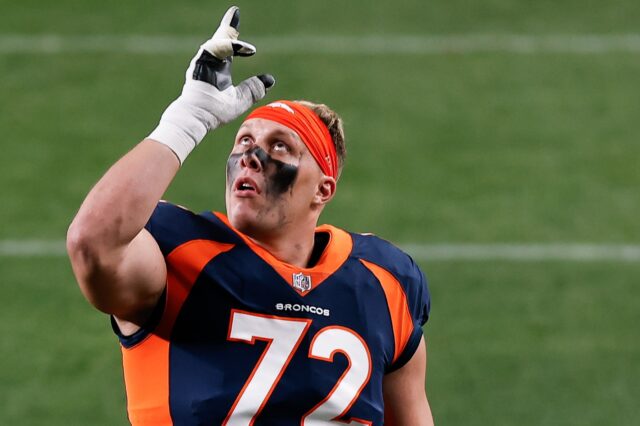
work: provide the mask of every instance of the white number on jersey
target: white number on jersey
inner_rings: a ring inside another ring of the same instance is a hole
[[[298,347],[313,320],[261,315],[232,309],[228,340],[254,344],[256,339],[268,342],[267,346],[232,406],[223,424],[231,426],[246,426],[251,425],[266,403]],[[321,329],[314,337],[309,348],[309,358],[332,363],[336,352],[342,353],[349,360],[349,365],[329,394],[304,416],[301,422],[302,426],[322,426],[346,423],[333,420],[341,416],[351,407],[370,378],[371,370],[371,358],[365,342],[357,333],[345,327],[332,326]],[[353,420],[348,424],[355,425],[371,425],[369,421]]]

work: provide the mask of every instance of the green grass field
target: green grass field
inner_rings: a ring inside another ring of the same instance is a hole
[[[606,2],[489,0],[484,2],[407,0],[401,3],[360,1],[265,2],[237,1],[242,11],[242,36],[259,47],[256,57],[235,62],[235,81],[256,73],[272,72],[278,83],[267,99],[302,98],[325,102],[341,112],[346,122],[349,156],[337,195],[321,220],[355,231],[371,231],[400,244],[469,243],[549,243],[640,244],[640,143],[640,80],[640,52],[622,49],[587,53],[540,51],[525,54],[502,50],[428,53],[377,52],[332,53],[303,48],[279,50],[277,46],[260,44],[276,37],[378,37],[518,34],[534,36],[635,34],[640,17],[640,3],[628,0]],[[639,261],[442,261],[426,259],[419,260],[429,279],[433,299],[431,318],[425,329],[429,350],[427,388],[437,425],[634,425],[640,417],[640,310]],[[185,67],[193,53],[189,49],[150,54],[112,49],[43,53],[37,49],[21,52],[9,46],[11,37],[58,35],[77,41],[86,36],[124,37],[142,35],[206,39],[228,5],[201,1],[178,2],[0,1],[0,127],[3,137],[0,164],[0,242],[15,240],[61,241],[84,196],[109,165],[152,130],[165,106],[177,95]],[[12,256],[0,250],[0,301],[0,425],[126,425],[119,347],[105,316],[93,310],[78,292],[66,258],[60,255]],[[188,160],[165,198],[196,210],[223,209],[224,163],[236,128],[232,125],[211,134]]]

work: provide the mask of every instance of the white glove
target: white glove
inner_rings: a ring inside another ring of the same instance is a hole
[[[234,6],[225,13],[218,28],[211,38],[202,44],[198,52],[193,58],[185,75],[185,83],[180,96],[170,104],[163,114],[157,127],[148,137],[169,147],[177,156],[182,164],[191,151],[197,146],[209,131],[233,120],[250,108],[253,104],[264,97],[266,90],[272,87],[275,81],[271,75],[254,76],[233,87],[231,76],[231,64],[233,56],[251,56],[256,52],[255,47],[248,43],[238,40],[239,8]]]

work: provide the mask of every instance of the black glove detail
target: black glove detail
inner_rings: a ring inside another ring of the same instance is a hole
[[[272,75],[268,74],[263,74],[257,76],[260,81],[262,82],[265,87],[266,90],[268,90],[275,85],[275,79]]]
[[[232,85],[231,72],[231,57],[221,60],[217,58],[204,49],[200,57],[196,62],[193,73],[193,80],[203,81],[213,85],[220,91],[224,90]]]
[[[238,9],[236,9],[230,23],[230,26],[238,31],[239,31],[240,15],[240,10]]]

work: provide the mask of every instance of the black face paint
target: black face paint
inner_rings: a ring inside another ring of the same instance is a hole
[[[298,171],[298,167],[272,158],[268,153],[258,146],[254,146],[241,154],[234,154],[230,155],[227,163],[227,181],[231,185],[240,169],[239,165],[240,159],[244,156],[247,162],[254,161],[258,161],[261,169],[265,177],[265,195],[277,197],[283,194],[291,189],[297,177]]]

